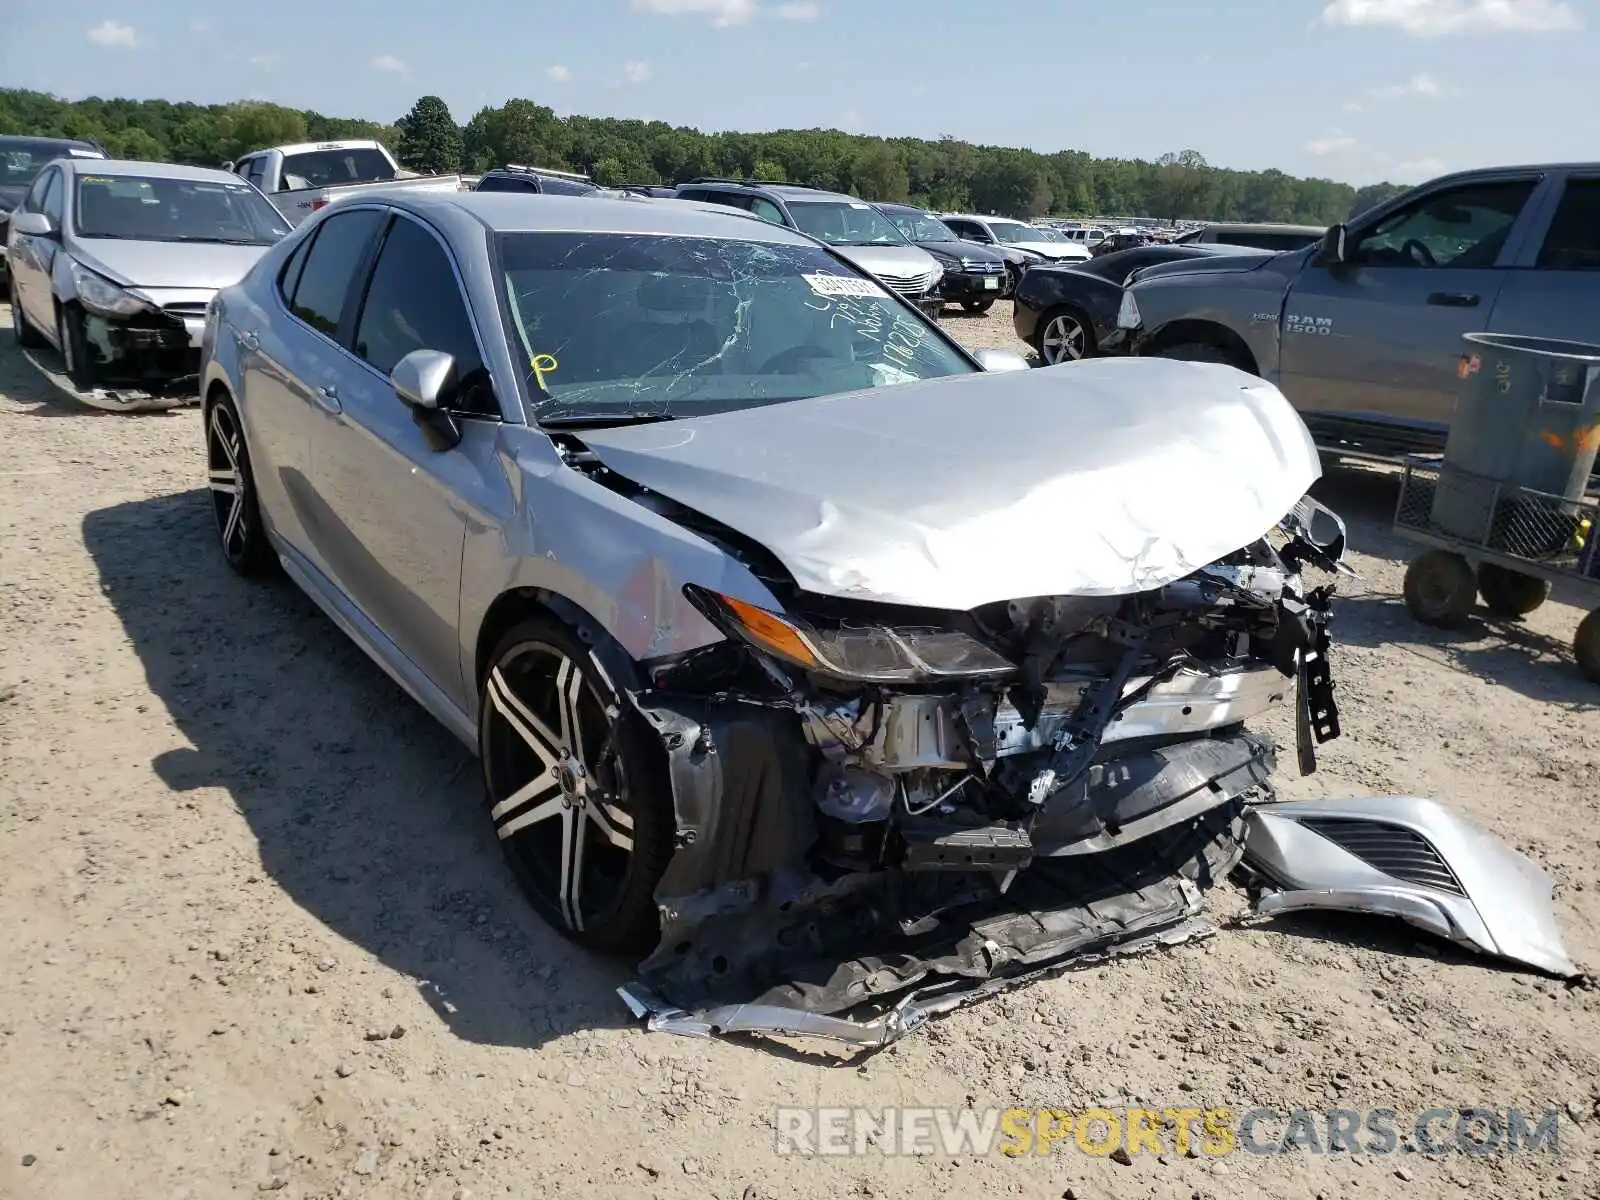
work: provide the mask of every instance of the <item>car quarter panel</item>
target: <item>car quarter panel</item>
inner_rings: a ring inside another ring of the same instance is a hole
[[[478,631],[498,597],[514,591],[530,590],[562,597],[588,615],[636,661],[646,662],[719,642],[723,636],[684,598],[683,587],[691,582],[776,611],[783,607],[746,567],[709,541],[649,507],[602,484],[565,462],[548,437],[535,426],[499,425],[484,472],[495,477],[494,493],[507,497],[504,511],[469,513],[463,552],[460,627],[463,678],[475,682]]]

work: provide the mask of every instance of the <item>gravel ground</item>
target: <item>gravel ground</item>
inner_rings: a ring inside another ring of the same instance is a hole
[[[1500,969],[1380,921],[1299,921],[1229,928],[1211,940],[1063,976],[951,1016],[863,1065],[639,1032],[611,992],[624,973],[571,948],[528,914],[501,866],[468,757],[288,584],[252,586],[228,574],[215,550],[202,484],[198,414],[100,415],[53,390],[4,333],[0,342],[0,992],[0,1196],[23,1198],[280,1196],[834,1198],[843,1196],[1204,1197],[1600,1196],[1597,995]],[[1342,586],[1335,657],[1346,730],[1312,778],[1283,777],[1289,798],[1372,791],[1426,794],[1454,803],[1551,870],[1569,949],[1582,964],[1600,963],[1600,840],[1595,823],[1600,693],[1577,677],[1567,647],[1581,612],[1555,601],[1518,626],[1483,620],[1450,637],[1412,624],[1397,599],[1405,550],[1387,533],[1393,475],[1343,471],[1320,488],[1350,518],[1361,582]],[[1180,1107],[1492,1107],[1561,1108],[1560,1155],[1138,1156],[1128,1165],[1062,1148],[1049,1156],[794,1159],[774,1153],[777,1105],[1084,1105],[1100,1100]],[[975,345],[1015,345],[1004,302],[984,320],[950,316],[947,327]],[[1243,913],[1242,895],[1223,885],[1211,905],[1225,921]]]

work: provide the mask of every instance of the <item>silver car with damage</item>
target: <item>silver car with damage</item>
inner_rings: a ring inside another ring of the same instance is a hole
[[[969,356],[912,306],[825,246],[776,224],[660,200],[395,193],[329,208],[277,247],[210,308],[205,339],[204,409],[211,501],[226,560],[247,575],[279,564],[373,658],[481,758],[488,818],[529,901],[579,944],[642,960],[623,998],[656,1027],[695,1034],[758,1028],[882,1045],[935,1012],[1083,958],[1202,935],[1202,895],[1244,857],[1252,816],[1270,808],[1274,749],[1246,723],[1281,701],[1300,705],[1299,768],[1339,729],[1327,659],[1330,589],[1303,582],[1307,567],[1338,567],[1343,525],[1305,495],[1320,470],[1307,431],[1275,387],[1223,366],[1163,361],[1090,361],[1069,372],[1019,370],[1016,355]],[[1317,855],[1287,880],[1302,897],[1342,859]]]
[[[18,342],[26,349],[52,345],[62,354],[67,379],[83,398],[122,408],[165,396],[195,397],[205,310],[218,289],[238,281],[265,251],[289,231],[288,224],[254,187],[220,170],[134,161],[60,158],[41,171],[9,222],[7,253],[11,271],[12,318]]]

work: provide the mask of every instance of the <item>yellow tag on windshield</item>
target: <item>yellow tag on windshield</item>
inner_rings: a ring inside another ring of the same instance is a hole
[[[531,367],[534,373],[537,385],[541,391],[547,390],[545,386],[545,373],[557,370],[559,365],[557,360],[554,356],[547,354],[535,354],[531,360]]]

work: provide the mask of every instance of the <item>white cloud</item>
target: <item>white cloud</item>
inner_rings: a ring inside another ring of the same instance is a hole
[[[775,10],[776,14],[781,19],[793,21],[808,21],[817,19],[820,15],[821,9],[820,5],[812,0],[792,0],[792,2],[779,4]]]
[[[378,71],[399,74],[407,74],[410,70],[409,66],[404,60],[392,55],[385,54],[377,56],[370,60],[369,65],[371,69]]]
[[[1532,33],[1575,30],[1583,27],[1580,15],[1567,0],[1333,0],[1324,7],[1320,20],[1329,26],[1362,26],[1392,28],[1414,37],[1431,37],[1461,34],[1513,32]]]
[[[756,0],[632,0],[632,6],[635,11],[671,16],[692,15],[709,16],[714,26],[723,27],[744,24],[754,17],[758,8]]]
[[[139,44],[139,39],[133,26],[109,19],[86,31],[88,39],[95,44],[104,47],[134,48]]]
[[[1448,165],[1441,159],[1434,157],[1426,157],[1418,159],[1395,162],[1387,171],[1395,182],[1408,183],[1425,181],[1445,173]]]
[[[1304,152],[1314,156],[1322,157],[1351,152],[1359,146],[1355,138],[1344,135],[1332,135],[1307,142],[1303,148]]]
[[[1380,87],[1373,90],[1373,95],[1386,98],[1419,97],[1438,97],[1443,91],[1441,84],[1432,76],[1425,74],[1417,74],[1404,83]]]
[[[647,82],[651,77],[652,72],[650,66],[644,62],[635,61],[626,63],[623,68],[623,76],[626,83],[635,85]]]
[[[547,68],[545,72],[546,78],[553,83],[563,84],[571,81],[573,77],[571,70],[566,66],[561,64],[554,64]]]
[[[264,69],[276,65],[280,60],[277,54],[265,53],[251,56],[246,60],[250,65]]]

